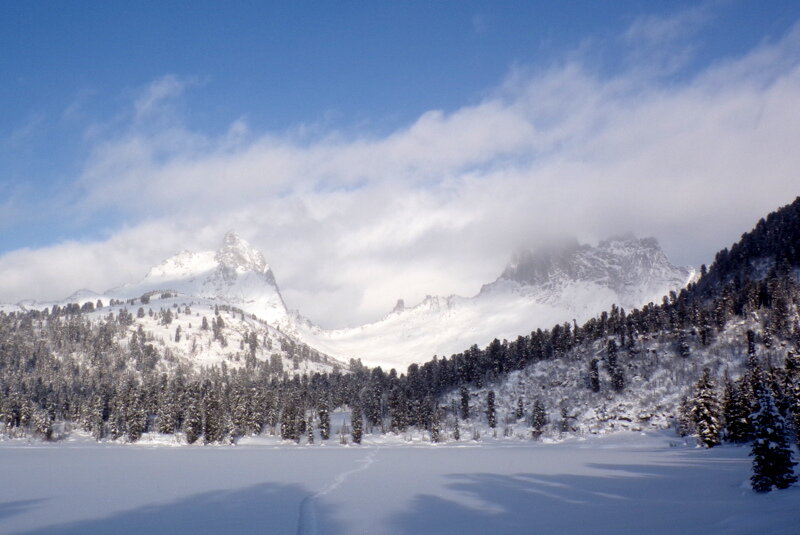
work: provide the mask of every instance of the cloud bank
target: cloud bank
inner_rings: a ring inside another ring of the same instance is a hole
[[[214,248],[226,230],[234,229],[265,252],[289,305],[327,327],[359,324],[388,313],[397,297],[413,304],[429,293],[471,295],[501,272],[512,251],[568,234],[590,242],[625,232],[658,237],[673,262],[687,264],[710,262],[716,250],[733,242],[763,214],[791,201],[800,191],[800,152],[800,30],[796,27],[776,42],[765,42],[745,55],[712,64],[689,76],[675,77],[687,50],[685,25],[699,25],[708,17],[693,11],[679,19],[635,21],[624,38],[632,52],[629,64],[613,75],[598,73],[588,58],[577,53],[546,70],[533,72],[519,66],[481,101],[447,112],[431,109],[403,128],[381,135],[299,126],[287,132],[254,133],[243,119],[235,119],[227,130],[213,135],[189,129],[170,105],[197,82],[172,75],[153,81],[131,100],[129,120],[112,135],[97,139],[74,185],[78,195],[66,216],[113,214],[125,225],[108,229],[104,239],[13,251],[0,257],[0,301],[61,298],[82,287],[100,290],[141,278],[151,265],[182,249]]]

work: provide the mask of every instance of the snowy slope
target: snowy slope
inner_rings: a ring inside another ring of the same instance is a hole
[[[133,322],[118,341],[124,347],[129,347],[136,332],[140,344],[152,344],[162,356],[192,365],[208,367],[225,363],[230,369],[244,366],[249,355],[260,361],[270,362],[276,373],[299,373],[330,372],[336,369],[346,369],[346,365],[328,357],[298,342],[254,315],[207,299],[167,294],[163,296],[155,294],[144,304],[138,301],[132,305],[125,303],[104,306],[86,315],[90,321],[101,322],[110,314],[117,314],[124,309],[133,316]],[[216,338],[212,324],[221,320],[224,326]],[[209,327],[203,328],[204,320]],[[141,340],[142,331],[146,337]]]
[[[304,341],[326,353],[341,358],[359,357],[367,364],[403,370],[410,364],[428,361],[433,355],[448,356],[474,345],[484,346],[495,338],[513,339],[539,328],[548,328],[558,323],[577,321],[581,323],[615,304],[628,310],[655,301],[672,291],[682,289],[694,276],[694,270],[672,266],[655,239],[624,237],[602,242],[596,247],[574,243],[557,248],[518,254],[495,282],[485,285],[477,296],[469,298],[457,296],[441,297],[429,296],[414,308],[404,308],[401,304],[381,321],[354,328],[325,331],[308,322],[296,321],[296,332]]]
[[[168,367],[179,361],[199,367],[224,364],[230,367],[244,366],[247,356],[252,354],[257,360],[268,361],[290,373],[330,372],[334,369],[346,369],[347,365],[323,355],[284,332],[281,328],[291,328],[291,322],[273,274],[262,254],[237,235],[229,232],[216,251],[191,252],[183,251],[154,266],[139,283],[128,284],[99,293],[82,289],[63,301],[51,303],[26,302],[2,307],[0,311],[40,309],[77,303],[83,307],[86,318],[95,323],[108,321],[108,315],[131,314],[133,319],[124,336],[117,341],[124,347],[128,347],[134,334],[138,334],[139,344],[152,344],[164,361],[159,366]],[[214,335],[213,322],[220,320],[224,325],[218,337]]]

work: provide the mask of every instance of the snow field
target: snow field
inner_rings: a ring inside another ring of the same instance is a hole
[[[0,534],[175,534],[179,533],[294,534],[486,534],[571,533],[796,534],[800,487],[758,496],[749,489],[750,462],[747,447],[722,446],[708,450],[689,446],[667,432],[657,433],[625,433],[546,444],[527,441],[462,442],[412,447],[385,445],[340,446],[335,440],[309,446],[244,444],[234,447],[160,447],[144,445],[99,444],[79,439],[55,445],[11,440],[0,443]]]

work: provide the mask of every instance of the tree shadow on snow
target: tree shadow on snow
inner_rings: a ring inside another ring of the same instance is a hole
[[[51,535],[139,534],[158,535],[229,533],[239,535],[260,534],[298,534],[301,504],[311,494],[300,486],[267,483],[230,491],[214,491],[197,494],[174,502],[146,506],[101,518],[53,525],[31,531],[21,532],[17,535]],[[340,524],[334,517],[334,511],[322,503],[314,503],[314,521],[320,532],[333,535],[346,534]]]
[[[19,500],[0,503],[0,521],[4,518],[25,512],[25,511],[34,507],[45,500],[43,499],[31,499],[27,500]]]
[[[745,478],[747,473],[746,461],[724,456],[706,456],[702,459],[688,455],[672,457],[666,464],[608,464],[596,463],[583,465],[596,474],[546,474],[524,473],[509,475],[481,473],[453,474],[446,476],[450,481],[445,487],[453,492],[447,498],[424,494],[416,496],[411,509],[392,518],[393,533],[435,534],[513,534],[630,533],[651,535],[676,532],[675,520],[680,518],[681,533],[707,533],[708,526],[725,521],[727,513],[738,506],[730,500],[732,494],[720,491],[719,482],[739,473]]]

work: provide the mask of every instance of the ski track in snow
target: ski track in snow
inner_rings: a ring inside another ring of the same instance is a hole
[[[330,484],[321,490],[304,498],[300,505],[299,511],[297,535],[314,535],[318,534],[315,501],[319,498],[335,490],[340,486],[352,475],[359,472],[367,470],[373,463],[378,449],[372,449],[366,456],[358,461],[359,466],[350,470],[338,474]]]

